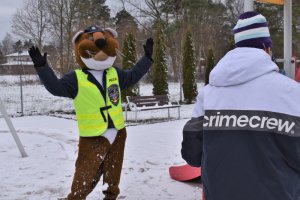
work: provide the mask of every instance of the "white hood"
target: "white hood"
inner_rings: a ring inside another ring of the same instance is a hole
[[[226,86],[238,85],[247,82],[267,73],[274,71],[278,71],[278,67],[271,59],[270,55],[263,50],[254,48],[246,48],[237,48],[227,53],[219,62],[211,72],[209,78],[209,84],[213,86],[223,87]]]

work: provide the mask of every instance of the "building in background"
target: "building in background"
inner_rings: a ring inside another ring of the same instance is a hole
[[[0,75],[11,75],[30,74],[36,74],[33,64],[30,57],[28,53],[28,51],[22,51],[18,52],[11,54],[5,56],[6,59],[6,63],[2,64],[0,64]]]

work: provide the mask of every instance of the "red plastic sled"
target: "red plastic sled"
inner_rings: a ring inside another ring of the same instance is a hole
[[[201,167],[193,167],[187,164],[180,166],[171,166],[169,169],[169,173],[171,178],[177,181],[187,181],[192,180],[201,176]]]

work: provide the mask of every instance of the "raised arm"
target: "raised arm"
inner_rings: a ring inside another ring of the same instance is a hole
[[[152,55],[153,49],[153,45],[154,43],[152,38],[147,39],[147,40],[145,45],[143,45],[145,54],[134,66],[131,70],[124,70],[117,68],[116,68],[118,73],[121,90],[125,89],[133,85],[139,81],[147,72],[151,66],[153,62]]]
[[[197,101],[194,108],[193,112],[192,117],[185,125],[183,129],[183,136],[182,147],[181,151],[182,157],[188,164],[192,166],[197,167],[201,166],[203,143],[203,120],[204,116],[203,103],[203,95],[202,91],[198,94],[197,99]]]
[[[57,78],[57,77],[54,72],[49,66],[47,62],[47,53],[46,53],[42,56],[38,48],[36,47],[31,47],[29,51],[29,54],[34,64],[34,66],[36,70],[41,81],[47,90],[52,94],[56,96],[74,98],[76,97],[78,91],[77,80],[76,75],[74,71],[70,72],[62,77],[61,79]]]

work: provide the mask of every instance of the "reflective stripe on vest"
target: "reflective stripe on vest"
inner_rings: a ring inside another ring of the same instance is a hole
[[[74,105],[76,113],[76,117],[78,122],[79,132],[80,136],[87,137],[98,136],[103,134],[107,130],[108,124],[108,112],[114,124],[116,129],[119,130],[125,127],[124,118],[122,111],[120,91],[118,78],[116,70],[112,67],[106,70],[106,103],[98,87],[94,84],[88,81],[88,75],[80,70],[75,70],[77,78],[78,84],[78,92],[76,97],[74,100]]]

